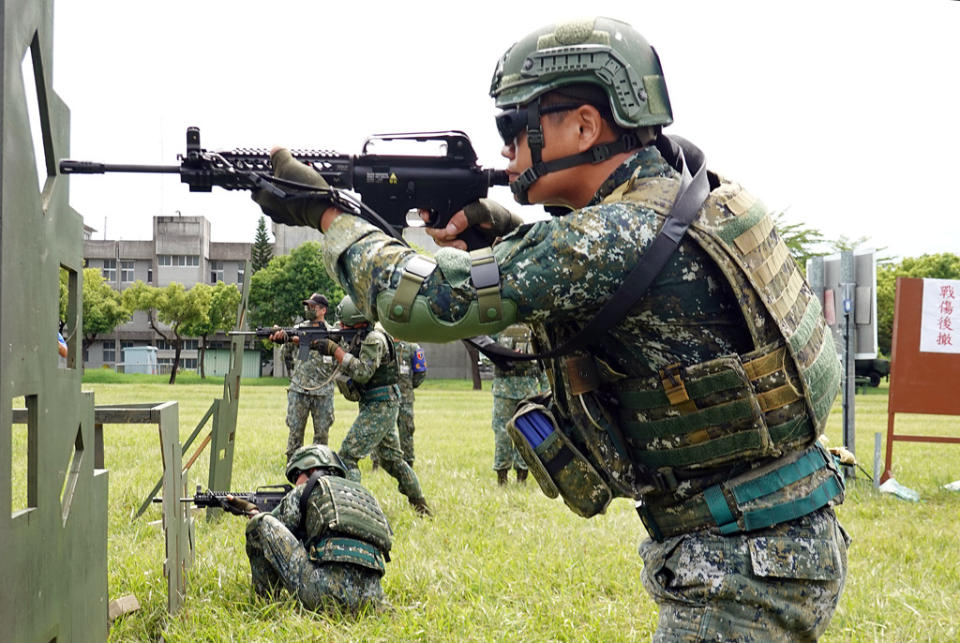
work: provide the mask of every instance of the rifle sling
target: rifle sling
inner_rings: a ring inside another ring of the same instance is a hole
[[[656,142],[657,149],[681,174],[681,185],[670,212],[650,247],[644,253],[618,289],[591,320],[573,337],[559,347],[546,353],[524,354],[507,349],[486,336],[464,340],[500,366],[502,362],[551,358],[572,352],[586,345],[590,339],[602,335],[624,318],[632,307],[640,300],[677,248],[690,224],[694,221],[710,190],[704,153],[684,138],[661,135]]]
[[[309,498],[317,484],[322,474],[318,469],[312,473],[305,484],[305,487],[299,501],[300,516],[295,535],[301,540],[305,539],[306,517]]]

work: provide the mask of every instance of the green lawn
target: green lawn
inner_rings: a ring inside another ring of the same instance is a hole
[[[395,531],[394,557],[382,582],[391,607],[383,613],[346,617],[306,613],[292,601],[272,605],[252,597],[243,537],[244,519],[227,515],[215,523],[196,522],[197,557],[189,576],[186,608],[173,619],[166,617],[162,532],[152,522],[161,518],[158,505],[136,520],[132,516],[161,472],[157,432],[151,425],[105,426],[105,460],[109,471],[109,598],[135,594],[143,607],[113,624],[112,640],[272,640],[389,641],[402,640],[481,641],[498,640],[617,641],[648,640],[656,625],[656,608],[641,587],[636,549],[643,531],[630,502],[615,500],[606,514],[586,521],[569,512],[561,502],[543,497],[533,480],[525,487],[497,488],[491,466],[493,443],[489,426],[490,390],[472,391],[468,382],[427,381],[417,393],[416,471],[437,517],[418,520],[387,473],[369,471],[369,461],[363,461],[364,482],[379,499]],[[921,493],[920,504],[877,494],[863,472],[848,487],[847,501],[838,512],[852,538],[849,579],[838,610],[824,641],[960,641],[960,574],[958,537],[960,494],[941,489],[943,484],[960,478],[960,445],[896,444],[893,467],[898,480]],[[233,478],[235,491],[282,481],[286,434],[283,386],[242,386]],[[192,380],[172,387],[156,379],[126,383],[86,381],[83,389],[95,391],[97,404],[179,401],[181,439],[187,437],[221,389]],[[886,387],[857,395],[857,452],[868,471],[872,469],[874,432],[886,432]],[[897,432],[960,435],[960,417],[901,416]],[[337,448],[357,410],[338,396],[331,445]],[[836,405],[827,431],[832,443],[840,443],[840,404]],[[205,484],[208,464],[205,454],[195,462],[190,481]]]

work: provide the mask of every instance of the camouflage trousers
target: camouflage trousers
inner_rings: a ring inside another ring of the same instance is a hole
[[[320,395],[310,395],[290,390],[288,392],[288,403],[286,421],[289,431],[286,454],[288,460],[294,451],[303,446],[306,423],[308,415],[312,415],[314,436],[313,443],[327,445],[329,437],[329,430],[334,421],[333,387],[325,387]]]
[[[307,608],[313,610],[329,607],[354,611],[366,605],[379,606],[383,600],[380,575],[374,570],[346,563],[316,563],[311,561],[303,544],[280,521],[270,514],[262,514],[249,522],[246,529],[246,550],[250,563],[253,588],[258,595],[272,598],[281,587],[294,595]]]
[[[397,480],[399,491],[405,495],[412,501],[422,501],[424,497],[417,477],[412,468],[404,460],[397,429],[398,401],[393,395],[390,400],[373,402],[360,401],[358,416],[344,438],[338,453],[347,470],[347,478],[356,482],[361,482],[361,474],[357,464],[360,459],[373,453],[382,468]]]
[[[508,422],[515,412],[517,407],[521,400],[509,398],[493,396],[492,427],[494,434],[494,450],[493,469],[498,471],[513,468],[520,470],[528,469],[526,464],[513,444],[506,427]]]
[[[659,623],[653,640],[662,642],[695,641],[814,641],[825,631],[838,602],[846,577],[848,537],[837,521],[832,508],[824,508],[798,519],[764,530],[729,536],[721,535],[717,530],[706,530],[667,539],[663,542],[648,540],[639,545],[644,564],[642,578],[644,586],[659,606]]]
[[[401,449],[403,453],[403,458],[408,464],[412,466],[415,458],[414,447],[414,430],[415,432],[413,402],[403,399],[400,404],[397,423],[398,432]]]
[[[413,403],[402,399],[399,408],[397,424],[400,445],[404,461],[412,467],[415,459],[413,434],[415,430],[414,422]],[[379,466],[379,460],[375,451],[371,455],[371,461]]]

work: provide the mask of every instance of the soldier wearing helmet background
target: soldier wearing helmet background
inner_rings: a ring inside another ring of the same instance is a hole
[[[275,326],[277,330],[270,337],[271,341],[281,343],[285,342],[282,353],[283,359],[290,367],[290,381],[286,421],[289,431],[286,453],[287,460],[304,442],[304,434],[308,415],[312,416],[314,437],[313,444],[328,444],[329,430],[335,420],[333,393],[334,389],[333,376],[335,366],[331,357],[314,350],[309,351],[305,359],[299,359],[299,338],[295,337],[289,343],[284,331]],[[322,293],[315,293],[303,301],[305,312],[304,326],[311,326],[331,328],[324,318],[329,306],[327,298]]]
[[[372,326],[350,297],[344,297],[337,308],[337,317],[343,328],[369,328],[368,332],[358,336],[346,349],[332,340],[321,346],[321,351],[334,357],[342,366],[342,371],[350,380],[339,384],[346,398],[359,402],[359,414],[342,442],[339,453],[350,479],[359,482],[361,475],[357,462],[374,451],[381,467],[397,480],[400,492],[406,495],[412,507],[421,515],[431,515],[416,474],[404,460],[397,429],[400,394],[397,382],[399,367],[393,339],[382,330]]]
[[[843,588],[848,540],[832,509],[843,501],[843,481],[832,458],[818,443],[839,385],[839,364],[822,311],[760,201],[737,184],[706,170],[703,153],[690,143],[661,131],[673,118],[659,58],[639,33],[621,21],[598,18],[550,25],[513,44],[497,66],[490,91],[501,111],[496,117],[516,201],[550,206],[551,220],[525,223],[490,201],[480,201],[454,216],[446,230],[427,230],[445,247],[432,258],[420,255],[361,220],[320,201],[288,207],[255,193],[264,211],[280,222],[315,226],[324,231],[324,260],[328,270],[368,315],[402,338],[441,341],[494,333],[518,321],[531,325],[548,368],[553,396],[523,405],[510,423],[511,436],[543,490],[586,518],[604,511],[613,497],[632,498],[649,537],[640,544],[643,584],[660,607],[656,640],[813,640],[825,631]],[[277,175],[321,185],[323,179],[277,148],[272,159]],[[493,246],[467,254],[456,236],[469,225],[487,234]],[[500,283],[488,283],[494,262]]]
[[[283,587],[306,607],[313,610],[329,607],[354,611],[366,606],[377,607],[383,602],[383,594],[380,581],[391,549],[392,530],[376,499],[361,485],[345,478],[346,470],[336,453],[324,445],[308,445],[297,450],[287,462],[286,477],[295,486],[271,513],[262,513],[251,503],[229,496],[227,501],[251,516],[246,528],[246,550],[250,561],[253,589],[259,595],[272,598]]]

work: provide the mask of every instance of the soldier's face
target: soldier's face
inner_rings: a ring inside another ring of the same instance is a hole
[[[544,144],[541,153],[544,162],[579,153],[579,128],[577,124],[576,110],[555,115],[541,117],[541,123],[544,139]],[[538,179],[529,189],[528,198],[531,203],[542,203],[571,205],[567,192],[571,179],[576,180],[571,174],[578,168],[574,167],[546,174]],[[507,170],[509,181],[513,181],[532,165],[532,158],[525,129],[513,141],[502,148],[501,154],[509,160]]]

